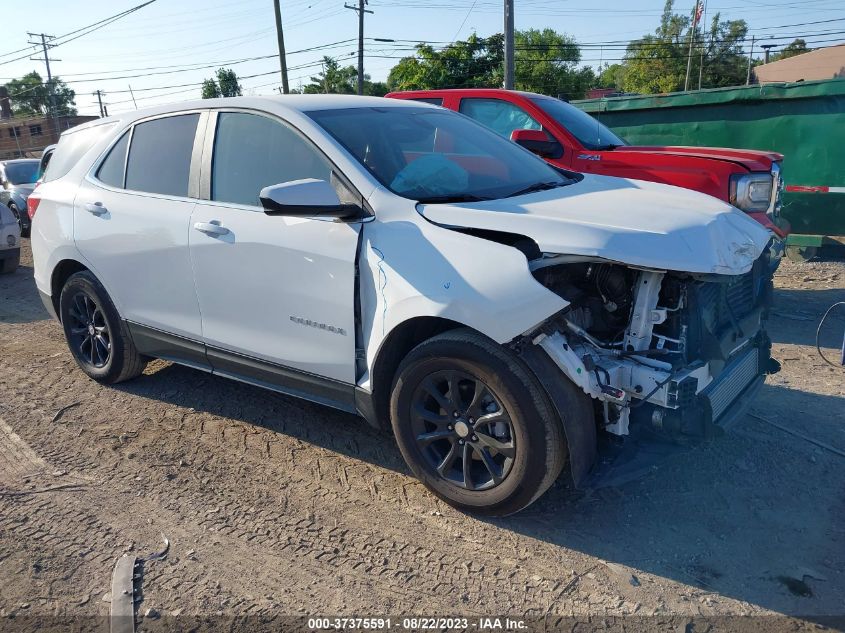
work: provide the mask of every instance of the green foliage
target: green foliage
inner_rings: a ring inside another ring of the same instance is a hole
[[[224,97],[242,96],[242,90],[237,75],[233,70],[225,68],[219,68],[215,74],[216,78],[204,80],[202,86],[202,99]]]
[[[55,77],[49,82],[44,82],[38,72],[33,71],[21,78],[10,80],[6,85],[9,92],[14,115],[27,116],[45,115],[68,116],[73,116],[77,114],[75,106],[75,92],[60,79]],[[50,106],[51,101],[50,96],[51,90],[54,107]]]
[[[501,33],[482,39],[473,34],[466,41],[457,41],[441,50],[423,44],[417,45],[415,56],[402,59],[390,72],[387,83],[391,90],[498,87],[503,84],[504,50],[504,39]],[[518,89],[573,98],[581,97],[596,79],[589,68],[577,68],[581,53],[576,42],[568,36],[558,33],[551,29],[531,30],[515,32],[515,87]]]
[[[322,63],[322,69],[319,74],[310,78],[310,83],[303,87],[302,92],[308,94],[326,93],[337,94],[357,94],[357,68],[352,65],[341,67],[338,61],[332,57],[324,56]],[[370,96],[384,96],[389,90],[385,82],[371,82],[369,74],[364,74],[364,94]]]
[[[355,94],[357,90],[357,69],[351,65],[341,67],[337,60],[325,55],[322,62],[323,68],[319,74],[310,78],[310,83],[304,87],[303,92],[307,94],[325,93],[330,94]]]
[[[779,52],[770,57],[770,61],[776,61],[796,56],[810,51],[804,39],[798,38],[786,46]]]
[[[622,64],[617,63],[611,64],[605,63],[596,81],[596,87],[613,89],[621,91],[624,89],[624,82],[626,67]]]
[[[747,59],[742,52],[742,45],[749,29],[744,20],[721,21],[719,13],[713,17],[709,31],[705,32],[702,24],[692,28],[692,17],[673,13],[673,0],[667,0],[660,24],[653,35],[647,35],[628,46],[623,64],[623,87],[625,91],[649,94],[683,90],[688,60],[690,37],[693,43],[690,76],[690,87],[698,85],[699,69],[702,69],[702,87],[719,87],[745,84],[747,69]]]

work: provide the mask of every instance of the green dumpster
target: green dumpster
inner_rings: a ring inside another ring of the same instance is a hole
[[[824,245],[845,245],[845,79],[757,85],[658,95],[617,97],[572,102],[576,106],[598,118],[633,145],[682,145],[743,148],[775,151],[784,154],[783,169],[785,185],[783,214],[791,223],[793,232],[788,241],[788,246],[813,248]]]

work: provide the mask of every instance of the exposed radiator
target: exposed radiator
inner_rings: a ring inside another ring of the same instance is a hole
[[[714,382],[705,389],[703,393],[709,400],[714,422],[718,419],[740,394],[758,375],[759,351],[756,347],[752,349],[726,367]]]

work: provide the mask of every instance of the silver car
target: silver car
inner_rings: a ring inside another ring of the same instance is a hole
[[[0,162],[0,202],[4,206],[9,208],[19,224],[21,235],[28,238],[30,231],[30,219],[27,213],[26,201],[36,185],[40,171],[40,159],[17,159]]]

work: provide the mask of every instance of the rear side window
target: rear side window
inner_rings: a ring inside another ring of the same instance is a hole
[[[188,114],[157,119],[135,125],[128,157],[125,188],[130,190],[174,196],[188,197],[189,177],[194,140],[200,114]]]
[[[220,113],[218,117],[212,171],[212,200],[260,207],[259,191],[267,186],[308,178],[312,178],[331,182],[331,166],[316,148],[295,131],[282,123],[263,116],[241,113]]]
[[[61,178],[67,174],[87,151],[113,129],[116,123],[109,123],[76,130],[70,130],[62,134],[53,156],[43,176],[43,181],[47,182]]]
[[[112,148],[98,170],[96,177],[102,182],[113,187],[120,188],[124,187],[124,177],[129,134],[128,130]]]

